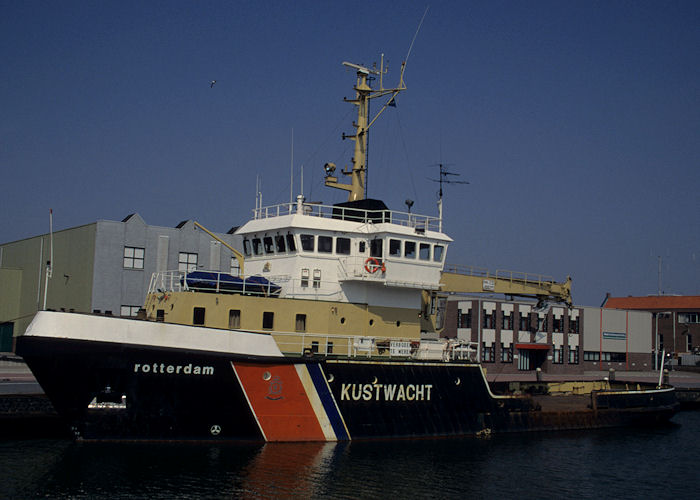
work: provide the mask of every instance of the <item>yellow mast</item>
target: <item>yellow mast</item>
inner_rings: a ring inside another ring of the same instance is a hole
[[[405,67],[405,61],[402,65],[398,87],[388,89],[383,88],[383,75],[385,71],[382,54],[381,65],[379,70],[367,68],[353,63],[343,62],[343,65],[357,70],[357,81],[354,89],[356,93],[355,99],[343,99],[347,102],[354,103],[358,107],[357,119],[353,124],[356,130],[354,135],[343,134],[343,139],[351,139],[355,141],[354,154],[351,160],[352,164],[352,169],[348,171],[344,169],[341,173],[352,178],[350,184],[340,183],[334,175],[336,167],[333,163],[326,163],[325,168],[326,173],[325,186],[348,191],[348,201],[364,200],[366,196],[365,187],[365,180],[367,156],[367,138],[369,129],[386,108],[393,103],[397,94],[406,88],[403,81],[403,75]],[[369,122],[369,99],[390,95],[390,97],[373,119]],[[370,74],[380,76],[380,89],[374,90],[370,87],[368,81]]]

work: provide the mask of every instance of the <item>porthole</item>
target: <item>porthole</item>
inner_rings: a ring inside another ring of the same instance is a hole
[[[346,320],[345,321],[345,317],[341,317],[340,319],[340,323],[343,324],[344,324]]]
[[[263,380],[268,381],[271,379],[271,373],[269,371],[265,371],[262,376]]]
[[[372,319],[369,320],[369,324],[371,327],[374,323],[374,320]]]
[[[401,323],[400,321],[396,321],[396,326],[399,327],[400,327]]]

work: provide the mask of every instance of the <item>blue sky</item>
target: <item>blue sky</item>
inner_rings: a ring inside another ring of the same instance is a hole
[[[417,201],[412,211],[434,215],[437,186],[426,178],[435,176],[440,161],[471,184],[448,186],[445,191],[445,229],[454,239],[447,262],[573,278],[575,303],[598,306],[607,292],[620,296],[657,293],[659,255],[662,259],[662,288],[665,293],[700,294],[700,8],[698,1],[475,1],[433,1],[408,61],[405,79],[408,89],[370,131],[369,194],[400,210],[406,197]],[[119,220],[136,211],[150,224],[170,226],[191,218],[218,232],[247,221],[255,202],[256,175],[262,176],[264,204],[288,202],[293,128],[295,178],[303,167],[306,198],[330,204],[344,200],[345,194],[322,187],[322,166],[326,161],[348,164],[353,144],[340,136],[350,132],[353,108],[341,99],[353,95],[354,74],[340,64],[344,60],[371,65],[384,53],[389,65],[388,83],[394,82],[426,5],[409,2],[228,1],[102,2],[0,1],[0,164],[1,168],[0,241],[8,242],[48,231],[48,210],[53,207],[56,230],[104,219]]]

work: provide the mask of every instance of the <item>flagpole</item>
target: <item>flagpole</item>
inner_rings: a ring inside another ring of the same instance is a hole
[[[49,259],[46,264],[45,283],[44,291],[43,310],[46,310],[47,304],[47,295],[49,279],[52,277],[53,248],[53,223],[53,213],[51,208],[50,210],[50,255]]]

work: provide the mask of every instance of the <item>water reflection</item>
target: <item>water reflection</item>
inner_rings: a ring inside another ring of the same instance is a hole
[[[338,443],[232,444],[106,443],[77,443],[45,440],[0,442],[0,462],[3,471],[0,483],[0,498],[50,497],[55,498],[246,498],[363,498],[383,496],[459,498],[467,496],[532,498],[572,496],[583,498],[611,496],[632,498],[651,495],[689,497],[688,478],[694,477],[694,465],[697,455],[692,444],[700,438],[700,411],[677,415],[678,424],[648,429],[615,429],[593,432],[506,435],[483,439],[397,441]]]

